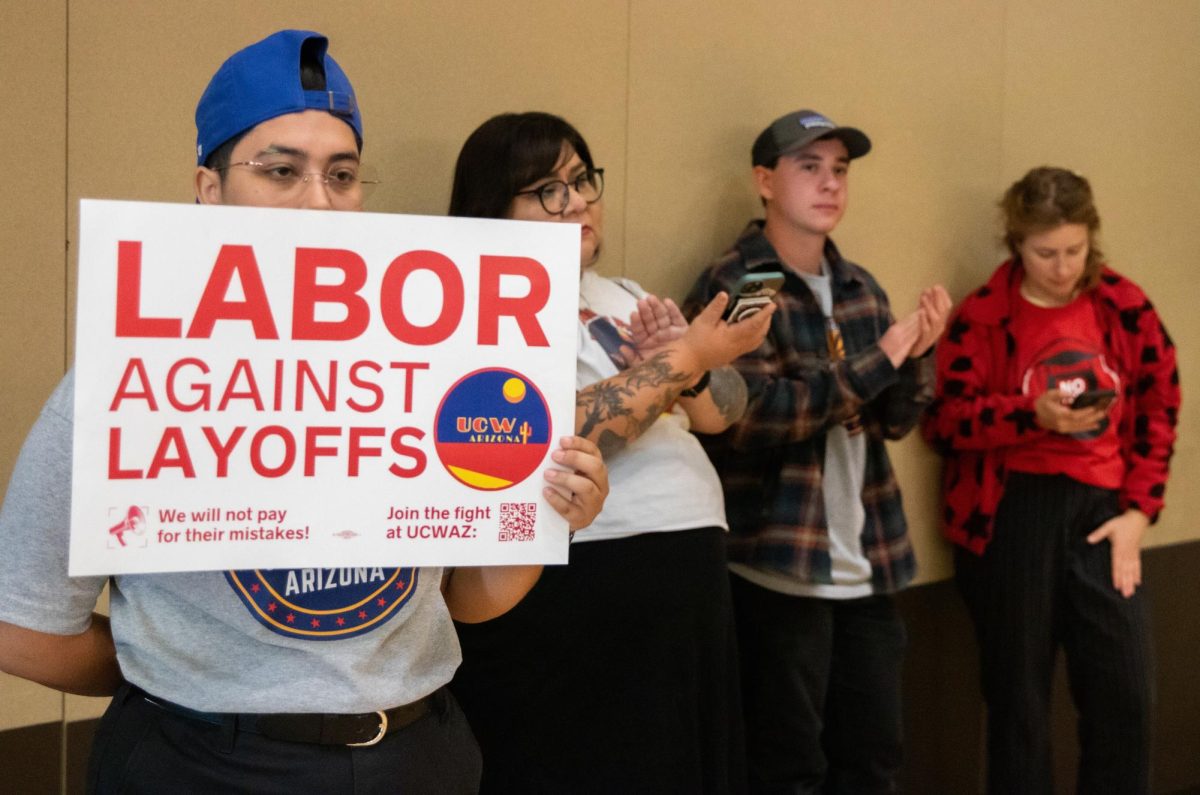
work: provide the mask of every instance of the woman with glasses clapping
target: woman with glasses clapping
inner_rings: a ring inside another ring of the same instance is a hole
[[[593,268],[603,248],[603,169],[597,168],[583,136],[562,119],[542,112],[498,115],[483,124],[467,139],[457,161],[450,215],[580,224],[581,229],[576,432],[598,443],[609,467],[610,495],[600,518],[574,538],[568,567],[549,567],[520,606],[493,621],[458,626],[464,661],[452,685],[484,750],[484,792],[723,792],[744,790],[740,709],[723,536],[726,527],[720,485],[711,465],[691,431],[718,433],[744,411],[745,385],[728,363],[764,339],[773,307],[732,326],[720,318],[728,296],[718,296],[689,326],[673,302],[649,295],[631,280],[603,278]]]

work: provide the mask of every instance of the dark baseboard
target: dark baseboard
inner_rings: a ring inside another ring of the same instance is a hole
[[[63,746],[62,739],[62,723],[50,723],[11,729],[0,732],[0,769],[3,773],[0,789],[6,792],[55,795],[60,792],[60,764]]]
[[[905,725],[906,737],[905,792],[956,794],[982,792],[984,710],[978,688],[977,648],[969,619],[952,581],[942,581],[909,589],[896,600],[906,621],[910,639],[905,668]],[[1153,759],[1154,792],[1175,794],[1200,793],[1200,688],[1195,687],[1196,671],[1200,663],[1200,541],[1146,550],[1143,556],[1144,579],[1149,596],[1156,657],[1157,696]],[[1060,655],[1054,694],[1053,723],[1056,792],[1074,793],[1078,747],[1074,712]]]
[[[76,793],[84,793],[86,789],[86,778],[93,737],[100,719],[70,722],[67,727],[66,745],[67,749],[65,772],[66,780],[65,792],[69,795]]]

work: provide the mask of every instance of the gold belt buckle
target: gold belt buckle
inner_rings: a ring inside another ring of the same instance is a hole
[[[376,745],[384,738],[387,732],[388,722],[388,718],[385,712],[381,710],[375,713],[380,718],[380,725],[377,735],[368,741],[357,743],[348,743],[346,747],[364,747]]]

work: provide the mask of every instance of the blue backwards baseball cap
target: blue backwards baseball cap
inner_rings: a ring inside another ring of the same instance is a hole
[[[197,133],[197,163],[201,166],[209,155],[227,141],[263,122],[279,116],[311,109],[324,110],[342,119],[353,128],[359,147],[362,147],[362,120],[353,89],[347,76],[333,58],[327,55],[328,39],[315,31],[283,30],[243,49],[228,58],[213,76],[198,103],[195,114]],[[310,63],[325,73],[325,90],[305,90],[301,81],[301,63]]]

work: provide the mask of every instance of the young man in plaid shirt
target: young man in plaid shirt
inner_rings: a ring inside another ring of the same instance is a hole
[[[741,652],[751,789],[756,792],[893,792],[901,759],[900,669],[906,633],[890,596],[911,580],[915,567],[899,493],[884,444],[910,431],[933,394],[934,361],[927,355],[943,329],[952,302],[941,285],[923,291],[917,310],[895,322],[885,293],[866,270],[846,260],[828,237],[846,210],[849,163],[870,151],[870,140],[858,129],[838,126],[817,112],[802,109],[776,120],[757,138],[752,149],[753,175],[765,209],[765,221],[752,221],[730,250],[700,276],[687,301],[691,313],[747,273],[780,271],[785,277],[767,339],[758,349],[734,362],[749,386],[749,405],[740,422],[705,443],[723,482],[730,531],[729,554]]]

